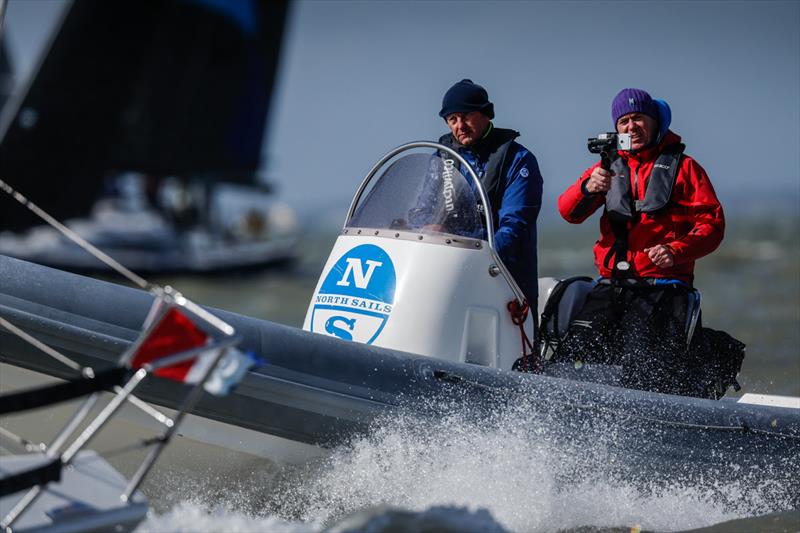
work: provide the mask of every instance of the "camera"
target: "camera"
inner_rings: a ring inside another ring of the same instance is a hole
[[[609,170],[613,161],[617,158],[617,150],[622,150],[627,151],[631,149],[631,138],[630,134],[623,134],[612,132],[608,133],[600,133],[597,137],[588,139],[588,148],[591,153],[596,153],[601,155],[601,165],[603,169]]]
[[[611,132],[598,134],[597,137],[588,139],[588,148],[591,153],[611,153],[616,150],[620,150],[627,151],[631,149],[631,138],[630,134],[623,134]]]

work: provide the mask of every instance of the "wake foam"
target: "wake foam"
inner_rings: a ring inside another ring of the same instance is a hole
[[[481,415],[454,403],[443,417],[399,415],[377,421],[371,432],[333,450],[328,458],[299,468],[281,470],[259,485],[243,489],[247,496],[228,492],[222,505],[207,500],[175,507],[171,512],[148,521],[149,530],[182,530],[181,523],[195,523],[185,530],[224,530],[317,531],[346,531],[345,524],[372,524],[370,530],[381,531],[380,524],[417,524],[433,519],[438,531],[568,531],[586,527],[607,528],[640,526],[644,530],[673,531],[695,528],[788,508],[791,496],[779,480],[738,470],[739,466],[721,461],[703,471],[677,457],[664,468],[625,466],[635,455],[634,466],[647,459],[647,446],[631,451],[631,432],[609,419],[575,416],[571,421],[534,411],[529,404]],[[665,437],[653,431],[643,437],[657,442]]]

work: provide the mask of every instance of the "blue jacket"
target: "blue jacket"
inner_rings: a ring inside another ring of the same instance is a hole
[[[538,287],[537,232],[536,223],[542,201],[543,180],[535,155],[514,140],[503,144],[497,150],[507,150],[500,165],[487,169],[493,151],[482,152],[482,140],[468,148],[457,143],[451,135],[444,135],[440,142],[458,151],[473,168],[490,196],[495,222],[495,244],[501,259],[512,275],[534,310],[537,305]],[[518,135],[510,130],[501,130],[489,126],[499,135],[505,132],[512,139]],[[495,176],[487,175],[487,171],[494,172]]]

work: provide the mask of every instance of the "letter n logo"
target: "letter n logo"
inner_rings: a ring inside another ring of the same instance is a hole
[[[347,265],[343,274],[340,280],[335,283],[339,286],[350,286],[350,280],[351,274],[356,287],[360,289],[366,289],[376,268],[382,266],[382,262],[371,260],[369,259],[365,261],[367,265],[366,274],[364,271],[362,261],[357,258],[350,257],[345,259]]]

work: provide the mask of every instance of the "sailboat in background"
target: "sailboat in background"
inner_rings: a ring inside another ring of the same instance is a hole
[[[0,112],[0,176],[22,193],[34,197],[43,209],[132,269],[143,272],[210,271],[258,266],[292,258],[296,238],[297,221],[292,208],[278,201],[260,174],[264,139],[289,3],[250,0],[188,0],[96,2],[77,0],[67,7],[30,80],[16,88]],[[69,270],[101,270],[107,267],[40,222],[7,196],[0,199],[0,253]]]

